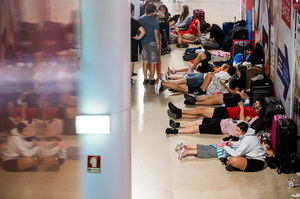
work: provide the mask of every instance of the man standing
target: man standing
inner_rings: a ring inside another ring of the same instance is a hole
[[[152,4],[148,4],[146,8],[146,15],[143,16],[138,20],[142,26],[145,30],[146,34],[145,35],[141,40],[142,47],[143,61],[143,68],[144,80],[143,85],[148,84],[150,78],[150,85],[154,85],[155,81],[154,78],[155,70],[155,66],[157,62],[158,57],[159,41],[159,25],[153,15],[154,14],[156,10],[156,6]],[[147,73],[149,69],[150,75],[148,80]]]

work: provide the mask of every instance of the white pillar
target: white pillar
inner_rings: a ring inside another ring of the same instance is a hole
[[[82,162],[82,178],[83,194],[82,198],[87,199],[131,199],[131,179],[130,110],[130,40],[130,0],[81,0],[82,16],[82,49],[80,86],[80,113],[86,115],[109,114],[111,117],[111,129],[110,134],[96,135],[81,135],[80,138],[84,158]],[[87,173],[87,155],[101,155],[101,173],[97,174]]]

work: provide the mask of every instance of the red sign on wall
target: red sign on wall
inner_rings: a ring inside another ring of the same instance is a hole
[[[300,15],[300,0],[293,0],[293,6],[297,11]]]
[[[290,29],[291,27],[291,0],[282,0],[282,18],[283,20]]]
[[[90,173],[101,173],[101,156],[95,155],[88,155],[87,158],[87,172]]]

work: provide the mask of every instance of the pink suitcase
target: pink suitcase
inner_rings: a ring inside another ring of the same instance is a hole
[[[206,23],[205,22],[205,11],[202,9],[197,9],[193,10],[193,18],[198,18],[200,22],[200,24]]]
[[[277,114],[279,115],[274,115],[272,122],[271,133],[271,142],[273,151],[275,152],[276,146],[276,139],[277,131],[276,124],[278,119],[286,118],[288,118],[284,115]]]

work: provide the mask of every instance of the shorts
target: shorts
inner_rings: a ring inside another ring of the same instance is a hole
[[[203,74],[201,73],[189,73],[191,74],[187,74],[186,81],[187,79],[187,86],[196,87],[200,87],[202,85],[203,79]]]
[[[212,118],[215,119],[223,119],[230,118],[228,111],[226,107],[216,107],[215,109],[214,107],[214,112]]]
[[[142,46],[142,49],[143,59],[145,62],[156,63],[157,63],[158,57],[158,52],[157,43],[155,42],[150,42],[149,44],[145,45]]]
[[[263,170],[265,165],[265,162],[260,160],[254,159],[248,159],[247,157],[247,165],[245,170],[243,171],[248,172],[254,172]]]
[[[204,73],[213,72],[213,69],[209,64],[207,59],[205,59],[201,61],[201,66],[198,66],[197,71],[201,73]]]
[[[210,145],[205,145],[197,144],[197,157],[200,158],[216,158],[217,156],[217,152],[216,148]]]
[[[199,91],[201,90],[200,87],[201,86],[188,86],[188,93],[200,92]]]
[[[239,104],[237,103],[243,100],[242,99],[239,94],[226,93],[228,94],[224,94],[223,97],[223,101],[227,108],[228,107],[235,107]]]
[[[204,118],[203,119],[202,123],[203,124],[199,125],[199,130],[201,134],[222,134],[221,128],[220,125],[221,119]]]
[[[3,167],[6,171],[15,172],[20,172],[18,165],[18,159],[13,159],[9,160],[3,161]]]

